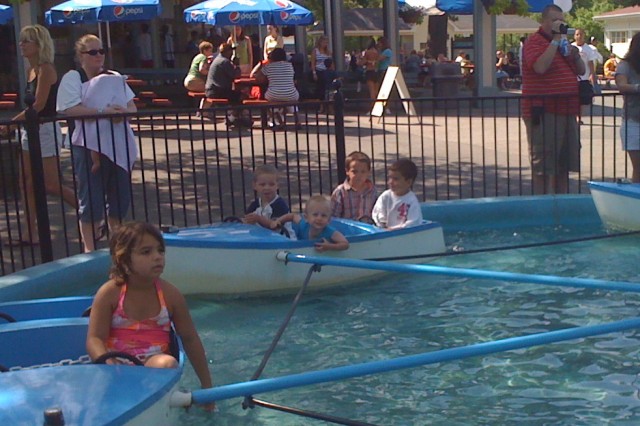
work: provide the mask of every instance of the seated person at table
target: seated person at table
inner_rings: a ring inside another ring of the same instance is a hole
[[[617,67],[618,63],[617,57],[615,54],[611,54],[609,58],[604,64],[603,67],[604,76],[607,77],[615,77]]]
[[[372,216],[377,226],[390,230],[404,228],[419,225],[422,221],[422,213],[420,204],[417,197],[411,188],[417,176],[417,167],[411,160],[405,159],[400,159],[390,166],[387,181],[389,188],[380,195],[373,209]]]
[[[205,93],[207,98],[228,99],[229,103],[233,105],[240,104],[241,99],[240,92],[233,89],[234,80],[240,76],[240,70],[234,65],[230,59],[233,53],[233,49],[231,45],[227,43],[222,43],[219,48],[219,54],[211,63],[205,86]],[[227,123],[233,125],[236,119],[233,111],[230,111],[228,116]]]
[[[204,92],[206,80],[208,73],[210,64],[209,59],[213,54],[213,45],[207,41],[202,41],[198,47],[200,52],[193,58],[187,75],[184,80],[184,86],[188,91],[199,92]]]
[[[294,70],[292,64],[288,62],[285,50],[281,48],[276,48],[271,51],[268,59],[255,74],[256,79],[260,82],[266,81],[268,84],[265,94],[265,99],[272,102],[293,102],[298,101],[299,95],[294,82]],[[284,117],[279,109],[275,108],[273,112],[273,126],[280,126],[284,124]],[[296,106],[290,106],[285,109],[294,114],[296,125],[300,125]]]
[[[331,208],[330,201],[324,196],[313,196],[307,201],[304,214],[302,216],[297,214],[290,213],[275,220],[273,227],[274,229],[283,224],[292,221],[296,235],[298,240],[316,240],[315,249],[320,252],[331,250],[345,250],[349,248],[349,243],[344,235],[329,225],[331,218]]]
[[[332,216],[356,220],[371,219],[372,210],[378,195],[377,191],[370,179],[371,169],[371,159],[365,154],[358,151],[354,151],[348,155],[345,161],[346,177],[345,181],[334,190],[331,197],[332,212]]]
[[[253,188],[257,196],[247,209],[243,221],[249,224],[257,224],[268,229],[272,229],[277,225],[273,224],[274,220],[291,212],[285,200],[278,195],[278,170],[272,165],[265,164],[257,167],[254,171],[253,180]],[[290,237],[295,236],[290,223],[284,224]]]
[[[325,100],[332,100],[331,94],[333,91],[333,80],[339,79],[338,75],[336,71],[334,62],[332,58],[327,58],[324,62],[326,69],[323,77],[326,90],[325,95]]]

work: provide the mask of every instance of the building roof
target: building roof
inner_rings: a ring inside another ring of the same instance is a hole
[[[497,33],[526,34],[537,31],[540,25],[539,23],[530,18],[516,15],[496,15],[496,29]],[[450,21],[450,23],[454,29],[456,34],[473,34],[473,15],[456,15],[457,19],[458,20]]]
[[[640,15],[640,5],[635,5],[637,6],[632,6],[618,9],[603,13],[599,15],[593,17],[593,19],[619,18],[626,17],[633,15]]]
[[[371,33],[378,32],[383,30],[383,10],[380,8],[364,8],[346,9],[345,7],[343,15],[343,29],[345,33],[353,32],[362,33]],[[413,27],[402,20],[399,17],[397,25],[399,31],[411,31]],[[324,32],[324,23],[320,22],[312,27],[311,32]]]

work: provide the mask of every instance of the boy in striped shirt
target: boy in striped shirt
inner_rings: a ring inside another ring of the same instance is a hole
[[[371,160],[367,155],[359,151],[354,151],[348,155],[345,161],[346,177],[345,182],[339,185],[332,193],[331,200],[332,216],[356,220],[362,220],[371,221],[371,213],[378,196],[377,190],[370,179],[371,171]]]

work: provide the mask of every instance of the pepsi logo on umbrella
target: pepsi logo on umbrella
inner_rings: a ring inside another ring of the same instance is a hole
[[[114,11],[114,15],[115,17],[119,17],[123,16],[125,12],[125,8],[122,6],[117,6],[112,10]]]

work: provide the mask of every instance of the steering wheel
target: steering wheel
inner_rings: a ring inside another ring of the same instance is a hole
[[[136,357],[124,352],[116,351],[108,352],[98,357],[93,363],[96,364],[105,364],[108,359],[117,358],[122,358],[127,360],[131,362],[137,366],[143,366],[144,364]]]
[[[373,220],[371,216],[365,215],[362,216],[358,218],[359,223],[360,222],[366,223],[371,225],[375,225],[375,221]]]
[[[242,223],[242,219],[236,216],[228,216],[223,219],[224,224],[225,223]]]
[[[280,234],[285,236],[286,238],[291,239],[291,236],[289,230],[284,226],[282,226],[280,232]]]
[[[4,319],[5,320],[10,323],[15,322],[16,322],[15,317],[14,319],[11,315],[1,312],[0,313],[0,318]]]

